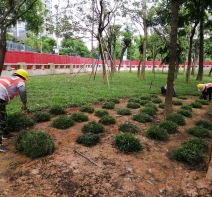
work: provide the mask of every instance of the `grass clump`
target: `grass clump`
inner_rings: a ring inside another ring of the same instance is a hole
[[[168,136],[168,134],[166,130],[161,127],[160,127],[156,125],[152,125],[147,131],[146,133],[146,137],[157,140],[161,140],[163,141],[167,140]]]
[[[202,108],[202,104],[199,102],[193,102],[190,104],[192,107],[193,108]]]
[[[82,127],[82,132],[85,133],[92,133],[96,134],[101,133],[105,131],[105,129],[101,124],[96,122],[97,121],[92,121],[86,124]]]
[[[28,131],[22,131],[16,136],[15,141],[15,148],[18,152],[22,152],[27,156],[34,159],[35,158],[42,157],[53,153],[55,149],[54,141],[53,140],[50,135],[43,131],[38,132]]]
[[[46,112],[35,112],[33,116],[33,120],[36,122],[45,122],[50,120],[50,114]]]
[[[139,104],[142,106],[144,106],[150,102],[149,100],[140,100]]]
[[[140,103],[141,100],[138,98],[130,98],[128,101],[128,103],[132,103],[130,102],[136,103]]]
[[[51,126],[58,129],[66,129],[74,125],[74,121],[69,117],[64,115],[61,115],[59,116],[52,121]]]
[[[76,112],[71,114],[71,119],[72,119],[76,122],[84,122],[89,120],[87,119],[89,119],[87,115],[81,112]]]
[[[114,109],[115,107],[115,103],[110,101],[111,102],[108,101],[106,102],[102,105],[103,110],[104,109]]]
[[[116,148],[121,152],[126,153],[133,152],[137,152],[143,149],[143,146],[141,144],[139,139],[135,138],[132,134],[128,133],[124,133],[120,134],[117,134],[114,136],[114,140]]]
[[[182,126],[186,124],[186,122],[184,116],[180,114],[174,113],[176,114],[169,114],[166,118],[166,120],[173,122],[174,122],[178,125],[181,125]]]
[[[198,126],[200,126],[209,130],[212,130],[212,122],[211,122],[207,120],[198,120],[195,125]]]
[[[165,105],[165,103],[160,103],[158,106],[159,108],[164,109]]]
[[[96,145],[100,140],[100,136],[98,134],[90,133],[86,133],[82,135],[77,137],[76,142],[83,145],[88,147]]]
[[[173,100],[172,103],[174,105],[182,105],[183,104],[182,101],[178,100]]]
[[[117,114],[122,115],[131,115],[131,111],[127,108],[120,108],[117,110]]]
[[[158,124],[160,125],[157,125],[161,128],[165,129],[166,130],[168,134],[172,134],[176,133],[177,129],[177,127],[178,125],[174,122],[166,120],[164,121]]]
[[[120,100],[117,98],[111,98],[106,101],[108,102],[114,102],[116,104],[120,103]]]
[[[150,116],[154,116],[157,112],[158,111],[154,109],[156,108],[150,106],[146,106],[139,111],[147,114]]]
[[[132,120],[138,121],[138,122],[142,123],[151,122],[151,117],[147,114],[143,113],[139,113],[135,115],[133,115]]]
[[[126,132],[129,133],[138,133],[139,131],[138,127],[135,125],[129,122],[125,123],[123,123],[119,126],[119,130],[126,133]]]
[[[201,152],[205,152],[207,151],[209,147],[209,143],[205,140],[201,138],[194,138],[190,139],[183,143],[182,146],[191,147],[193,148],[191,149],[196,148],[198,148],[196,149],[203,151]]]
[[[99,123],[103,124],[104,125],[109,125],[117,123],[116,122],[115,118],[109,115],[105,115],[104,117],[103,115],[99,121]]]
[[[208,105],[208,101],[203,99],[198,99],[194,101],[197,102],[198,102],[202,104],[203,105]]]
[[[98,109],[100,110],[96,110],[94,113],[95,116],[101,117],[105,115],[109,115],[109,112],[108,111],[103,109]]]
[[[190,128],[186,130],[188,133],[194,136],[199,137],[205,137],[210,135],[210,134],[209,130],[204,128],[200,126],[197,126]]]
[[[179,114],[183,115],[183,116],[191,118],[192,116],[192,115],[191,111],[184,109],[180,109],[176,112]]]
[[[128,102],[126,107],[128,108],[135,109],[140,108],[140,104],[135,102]]]
[[[93,113],[94,111],[94,110],[93,106],[89,105],[83,105],[85,106],[81,106],[79,110],[82,112]]]
[[[182,105],[180,109],[187,110],[191,112],[192,112],[192,106],[188,105]]]
[[[158,98],[154,98],[153,97],[152,102],[157,104],[162,103],[162,99]]]
[[[152,107],[153,108],[157,111],[158,111],[158,107],[154,104],[150,102],[146,104],[145,107]]]
[[[177,96],[177,98],[183,100],[187,100],[187,97],[185,96]]]
[[[50,114],[57,115],[61,115],[66,113],[63,107],[59,105],[54,105],[50,107],[49,112]]]
[[[149,100],[147,101],[151,100],[151,99],[150,95],[142,95],[141,97],[140,95],[140,100]]]
[[[20,112],[15,112],[17,113],[14,113],[10,115],[8,115],[8,121],[7,130],[10,132],[15,131],[19,131],[23,129],[26,129],[27,127],[31,127],[35,125],[33,118],[29,117],[27,117],[24,113]]]

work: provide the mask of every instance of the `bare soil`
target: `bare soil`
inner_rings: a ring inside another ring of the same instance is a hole
[[[158,141],[146,138],[145,133],[149,126],[154,123],[158,123],[164,120],[163,109],[160,109],[154,117],[151,123],[142,124],[132,120],[130,116],[117,116],[116,108],[126,107],[127,99],[121,99],[119,104],[116,104],[115,110],[108,110],[111,115],[115,117],[117,121],[115,125],[106,126],[106,132],[101,135],[101,140],[99,144],[88,148],[76,143],[76,138],[82,134],[81,129],[86,122],[82,123],[77,123],[71,128],[64,130],[55,129],[50,126],[52,119],[48,122],[36,124],[32,130],[44,131],[48,132],[54,140],[57,148],[53,154],[45,157],[32,160],[24,155],[15,152],[13,139],[4,140],[4,145],[12,150],[6,153],[0,153],[0,197],[52,197],[56,196],[65,197],[161,197],[197,197],[207,197],[212,196],[212,180],[205,179],[208,167],[209,153],[206,154],[206,161],[197,166],[193,167],[170,159],[171,152],[183,142],[193,137],[184,131],[188,128],[194,126],[196,121],[200,119],[212,120],[208,113],[209,107],[205,105],[202,109],[193,109],[192,118],[186,118],[186,126],[178,126],[178,132],[169,136],[167,141]],[[140,139],[144,148],[141,152],[126,154],[120,153],[113,144],[113,135],[119,133],[119,124],[129,121],[137,125],[140,130],[135,136]],[[79,111],[79,108],[67,108],[67,115]],[[184,104],[189,104],[195,100],[195,97],[190,97],[186,100],[182,100]],[[100,119],[92,114],[88,114],[90,121]],[[74,150],[78,151],[92,160],[95,164],[75,152]],[[101,109],[102,103],[94,105],[95,110]],[[141,109],[132,109],[132,113],[136,114]],[[181,107],[179,106],[174,106],[174,112]],[[209,137],[207,140],[212,141]]]

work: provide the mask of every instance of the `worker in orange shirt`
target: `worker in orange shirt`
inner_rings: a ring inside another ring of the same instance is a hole
[[[203,84],[198,84],[197,87],[198,91],[202,92],[202,95],[205,100],[207,100],[207,95],[208,97],[208,101],[211,101],[212,97],[212,83],[207,83]]]

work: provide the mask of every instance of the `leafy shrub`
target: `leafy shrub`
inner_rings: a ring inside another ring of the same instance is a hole
[[[182,105],[183,104],[182,101],[178,100],[173,100],[172,103],[174,105]]]
[[[61,115],[59,116],[52,121],[51,126],[58,129],[66,129],[74,125],[74,121],[69,117],[64,115]]]
[[[101,124],[96,122],[97,121],[92,121],[86,124],[82,127],[82,132],[85,133],[95,133],[93,134],[101,133],[105,131],[105,129]]]
[[[94,110],[93,106],[89,105],[83,105],[85,106],[81,106],[80,109],[81,112],[93,113],[94,111]]]
[[[85,146],[87,146],[87,147],[96,145],[100,140],[100,136],[98,134],[90,133],[86,133],[82,135],[77,137],[76,142]]]
[[[101,117],[105,115],[109,115],[109,112],[108,111],[103,109],[98,109],[100,110],[96,110],[94,114],[96,116]]]
[[[150,102],[149,100],[140,100],[139,104],[143,106],[144,106]]]
[[[146,133],[146,137],[157,140],[167,140],[168,136],[167,131],[164,129],[156,125],[152,125],[151,128],[150,126]]]
[[[116,146],[119,151],[124,153],[133,152],[137,152],[143,149],[143,147],[140,142],[140,140],[136,138],[132,135],[129,133],[124,133],[120,134],[116,134],[114,137],[115,146]]]
[[[142,95],[141,97],[140,95],[140,100],[149,100],[147,101],[151,100],[151,99],[150,95]]]
[[[187,97],[185,96],[177,96],[178,99],[187,100]]]
[[[117,123],[116,122],[115,118],[109,115],[105,115],[104,117],[103,115],[99,121],[99,123],[103,124],[104,125],[109,125]]]
[[[71,118],[76,122],[81,122],[88,121],[88,116],[85,114],[81,112],[76,112],[71,114]]]
[[[119,126],[119,130],[123,132],[134,133],[138,133],[139,131],[138,127],[135,125],[129,122],[125,123],[123,123]]]
[[[165,129],[167,132],[167,133],[172,134],[176,132],[177,130],[177,126],[178,126],[175,122],[164,120],[166,121],[164,121],[158,124],[160,125],[157,125],[161,128]]]
[[[135,109],[140,108],[140,104],[135,102],[128,102],[126,107],[128,108]]]
[[[130,102],[136,103],[140,103],[141,100],[138,98],[130,98],[128,101],[128,103],[132,103]]]
[[[199,137],[203,137],[211,135],[210,134],[209,130],[206,129],[200,126],[197,126],[190,128],[186,130],[188,133],[194,136]]]
[[[180,109],[182,109],[187,110],[192,112],[192,106],[188,105],[182,105]]]
[[[198,99],[194,101],[197,102],[198,102],[202,104],[203,105],[208,105],[208,101],[203,99]]]
[[[31,158],[36,158],[45,156],[53,153],[55,149],[55,147],[54,142],[50,136],[50,135],[43,131],[38,132],[28,131],[22,131],[16,136],[15,141],[15,148],[18,152],[22,152],[27,156]]]
[[[117,114],[122,115],[131,115],[131,111],[127,108],[120,108],[117,110]]]
[[[115,103],[113,102],[107,102],[109,101],[105,102],[102,106],[103,109],[114,109],[115,105]]]
[[[154,103],[158,103],[156,104],[162,103],[162,100],[159,98],[153,98],[152,101]]]
[[[194,108],[202,108],[202,104],[199,102],[192,102],[190,105]]]
[[[54,115],[61,115],[66,113],[63,107],[59,105],[53,105],[55,106],[51,106],[49,110],[49,114],[50,113]]]
[[[46,112],[35,112],[33,116],[33,120],[36,122],[43,122],[51,120],[50,119],[50,114]]]
[[[157,112],[155,109],[155,108],[148,106],[145,107],[139,111],[145,113],[151,116],[154,116]]]
[[[209,147],[209,143],[205,140],[201,138],[194,138],[190,139],[183,143],[182,146],[189,147],[191,148],[189,149],[191,149],[198,148],[196,149],[203,151],[201,152],[205,152],[207,151]]]
[[[183,116],[191,118],[192,116],[192,115],[191,111],[183,109],[180,109],[176,112],[179,114],[183,115]]]
[[[165,105],[165,103],[160,103],[158,106],[159,108],[164,109]]]
[[[110,99],[106,101],[110,102],[114,102],[116,104],[120,103],[119,99],[115,98],[110,98]]]
[[[153,108],[157,111],[158,111],[158,107],[154,104],[150,102],[146,104],[145,107],[152,107]]]
[[[176,114],[169,114],[166,118],[166,120],[174,122],[178,125],[181,125],[182,126],[186,124],[186,122],[184,116],[180,114],[174,113]]]
[[[209,130],[212,130],[212,122],[211,122],[207,120],[198,120],[195,125],[198,126],[200,126]]]
[[[133,115],[132,119],[141,123],[151,122],[151,117],[147,114],[143,113],[139,113],[135,115]]]
[[[158,98],[158,95],[156,94],[152,94],[151,93],[150,98]]]
[[[8,115],[8,121],[7,130],[10,132],[15,131],[19,131],[23,129],[26,129],[27,127],[31,127],[35,124],[32,118],[28,117],[23,113],[21,112],[16,112],[18,113],[14,113],[10,115]]]

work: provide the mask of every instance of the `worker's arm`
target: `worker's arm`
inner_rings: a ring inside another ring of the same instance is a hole
[[[22,103],[22,109],[25,110],[27,109],[27,97],[25,85],[24,87],[23,85],[18,88],[19,89],[19,93]]]

